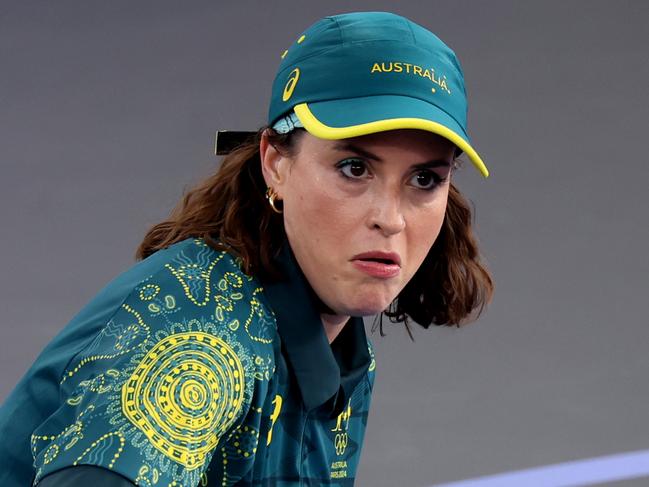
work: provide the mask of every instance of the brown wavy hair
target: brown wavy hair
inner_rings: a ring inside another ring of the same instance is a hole
[[[259,146],[262,134],[266,129],[269,141],[273,146],[289,155],[295,154],[296,140],[305,129],[296,129],[286,134],[279,134],[263,126],[258,132],[224,157],[218,170],[191,188],[172,211],[168,219],[151,227],[136,251],[136,259],[144,259],[158,250],[190,237],[201,238],[213,249],[229,251],[236,257],[245,273],[274,279],[281,278],[281,272],[272,262],[278,254],[285,237],[282,215],[273,211],[265,198],[266,185],[262,175]],[[468,202],[451,182],[444,221],[438,237],[417,272],[395,299],[377,318],[372,328],[373,332],[378,322],[383,337],[383,314],[393,323],[404,323],[409,335],[413,338],[409,325],[409,319],[426,328],[433,324],[439,326],[460,326],[476,320],[492,297],[494,285],[491,276],[480,259],[477,242],[471,226],[472,215]],[[462,165],[458,151],[454,160],[453,171]]]

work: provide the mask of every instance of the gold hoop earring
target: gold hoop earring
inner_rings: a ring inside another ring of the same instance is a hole
[[[278,195],[272,187],[268,187],[266,191],[266,197],[272,209],[277,213],[282,213],[282,210],[278,209],[275,205],[275,200],[278,196]]]

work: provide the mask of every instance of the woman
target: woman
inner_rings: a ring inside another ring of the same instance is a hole
[[[479,259],[467,203],[450,181],[462,151],[485,177],[489,173],[466,135],[466,102],[461,68],[453,52],[433,34],[403,17],[383,12],[358,12],[324,18],[309,27],[284,54],[273,86],[268,124],[227,155],[218,172],[187,194],[170,219],[151,228],[136,253],[141,261],[108,284],[49,344],[6,401],[0,413],[2,485],[185,485],[353,485],[365,431],[376,363],[360,317],[384,312],[393,322],[413,320],[423,326],[461,324],[491,299],[492,281]]]

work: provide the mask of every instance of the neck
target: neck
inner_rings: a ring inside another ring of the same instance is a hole
[[[349,316],[321,313],[321,320],[327,337],[330,345],[342,330],[345,325],[348,321],[350,317]]]

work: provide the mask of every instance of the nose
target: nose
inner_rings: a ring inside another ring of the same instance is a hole
[[[402,210],[400,196],[383,193],[376,198],[369,216],[368,222],[371,229],[377,229],[382,232],[386,237],[401,232],[405,227],[405,219]]]

